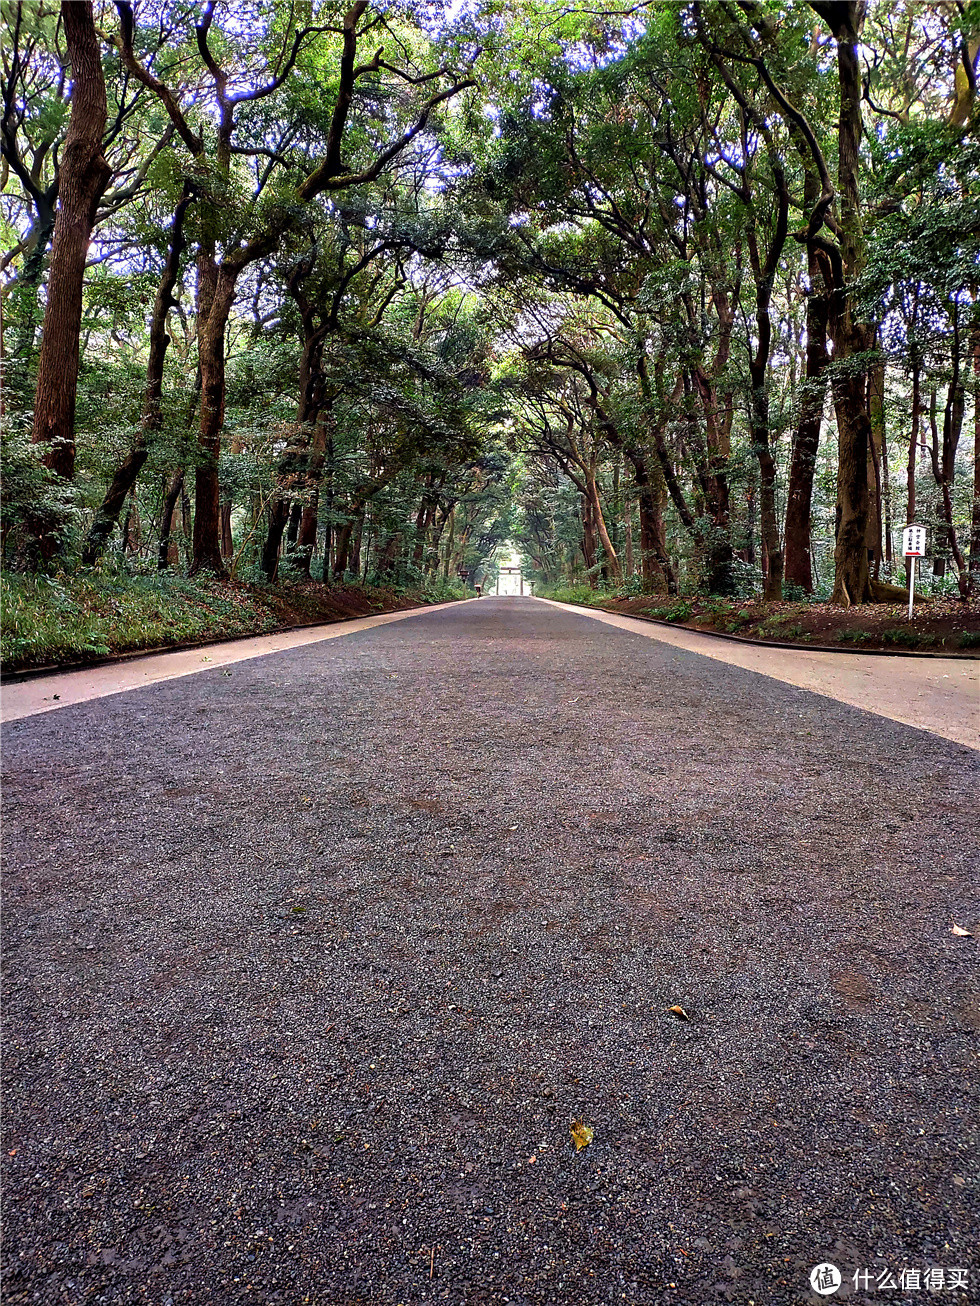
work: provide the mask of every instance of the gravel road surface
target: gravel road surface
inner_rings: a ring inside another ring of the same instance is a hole
[[[980,1301],[978,754],[958,744],[719,661],[532,601],[488,598],[15,722],[5,728],[4,1303],[262,1303],[350,1306],[741,1302],[762,1306],[811,1301],[810,1267],[835,1262],[851,1303]],[[877,1289],[884,1272],[927,1275],[942,1291]],[[581,1118],[595,1140],[576,1154],[568,1126]]]
[[[587,614],[597,620],[807,689],[920,729],[924,729],[973,749],[980,749],[980,658],[965,656],[958,657],[882,655],[840,650],[820,651],[804,647],[765,647],[744,639],[732,639],[658,622],[651,622],[594,609]],[[570,605],[554,604],[552,600],[536,600],[567,610]]]

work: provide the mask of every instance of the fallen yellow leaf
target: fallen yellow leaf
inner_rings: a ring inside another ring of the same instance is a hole
[[[960,927],[954,923],[951,931],[954,936],[963,937],[972,937],[972,932]]]
[[[668,1008],[669,1013],[673,1014],[677,1019],[685,1021],[689,1020],[688,1014],[682,1006],[676,1005]]]
[[[594,1136],[594,1132],[592,1128],[584,1124],[583,1120],[575,1120],[570,1127],[570,1133],[577,1152],[590,1144],[593,1140]]]

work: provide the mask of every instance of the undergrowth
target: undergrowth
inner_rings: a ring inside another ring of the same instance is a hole
[[[292,625],[347,615],[340,606],[330,609],[332,591],[323,586],[278,587],[221,581],[202,577],[191,579],[167,573],[131,574],[119,568],[95,568],[72,575],[37,575],[13,573],[0,574],[0,648],[4,670],[76,663],[139,650],[268,633]],[[346,601],[353,590],[359,601],[353,615],[389,609],[395,596],[430,604],[466,596],[458,584],[435,581],[399,596],[380,586],[344,587]]]

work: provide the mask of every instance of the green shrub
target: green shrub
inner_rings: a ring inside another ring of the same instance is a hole
[[[770,616],[760,623],[759,628],[760,632],[776,632],[778,628],[792,621],[792,614],[784,613]]]
[[[537,596],[560,602],[593,606],[609,599],[612,594],[608,591],[600,591],[594,590],[587,584],[559,586],[551,588],[539,587],[535,590]]]
[[[636,574],[623,580],[612,592],[615,597],[626,598],[642,597],[645,592],[643,586],[644,584],[642,576]]]
[[[423,601],[427,603],[440,603],[463,599],[472,596],[473,592],[459,581],[447,579],[440,577],[429,577],[418,588],[418,592]]]
[[[664,619],[671,622],[688,620],[692,616],[693,610],[692,605],[688,602],[684,600],[678,600],[674,604],[662,609]]]
[[[959,640],[959,647],[964,648],[980,646],[980,632],[974,631],[968,631],[961,634]]]
[[[888,645],[895,645],[916,648],[935,644],[935,635],[918,632],[907,627],[898,627],[885,630],[882,635],[882,642]]]

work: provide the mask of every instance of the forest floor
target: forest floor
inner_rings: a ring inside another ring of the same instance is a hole
[[[980,1134],[976,1115],[977,753],[951,741],[576,612],[522,599],[488,599],[412,614],[289,650],[14,721],[5,728],[4,1302],[370,1306],[584,1306],[807,1302],[811,1268],[827,1260],[841,1267],[852,1306],[874,1306],[879,1275],[944,1275],[943,1301],[976,1301]],[[593,1140],[576,1152],[569,1127],[580,1120]]]
[[[199,644],[406,609],[463,596],[463,590],[436,584],[427,589],[399,589],[377,586],[325,585],[314,582],[261,585],[202,577],[189,579],[169,573],[138,575],[94,569],[74,575],[45,577],[5,573],[0,580],[2,607],[0,646],[3,673],[90,664],[128,653]]]
[[[715,598],[665,598],[661,596],[616,597],[597,593],[593,599],[584,595],[586,604],[624,615],[653,617],[697,630],[734,634],[742,638],[808,646],[937,652],[947,656],[963,653],[980,654],[980,599],[924,598],[916,602],[911,623],[906,603],[877,603],[847,607],[830,603],[732,601]],[[562,600],[562,593],[546,591],[547,596]],[[576,590],[579,603],[584,599]]]

